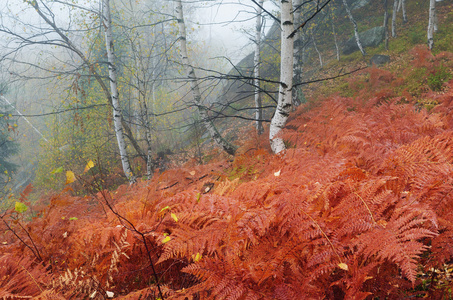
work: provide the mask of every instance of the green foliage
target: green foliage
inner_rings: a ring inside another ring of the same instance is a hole
[[[426,83],[426,76],[427,70],[424,66],[419,68],[414,68],[407,76],[405,82],[405,86],[404,86],[409,93],[413,95],[420,95],[420,94],[424,89],[424,83]]]
[[[426,42],[426,33],[425,33],[421,30],[420,30],[419,26],[413,26],[415,27],[411,27],[410,31],[408,32],[408,36],[409,40],[412,45],[423,44]]]
[[[438,91],[442,90],[443,86],[443,84],[452,78],[452,75],[447,68],[441,65],[440,67],[435,70],[428,76],[427,81],[429,87],[434,91]]]
[[[22,213],[28,210],[28,207],[23,203],[19,202],[15,202],[15,211],[19,213]]]

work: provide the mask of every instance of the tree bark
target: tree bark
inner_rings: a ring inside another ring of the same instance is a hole
[[[392,14],[392,37],[395,38],[397,36],[396,31],[396,21],[398,5],[398,0],[394,0],[394,2]]]
[[[407,13],[406,8],[406,0],[401,0],[402,11],[403,15],[403,23],[407,23],[408,21]]]
[[[201,94],[199,88],[198,80],[194,69],[189,60],[186,42],[186,31],[184,19],[182,3],[181,0],[176,0],[176,6],[177,20],[179,28],[179,32],[180,50],[182,59],[182,63],[187,74],[191,88],[192,93],[195,105],[197,106],[199,114],[206,129],[210,135],[212,139],[214,139],[218,145],[220,145],[224,151],[231,155],[234,155],[236,151],[236,147],[227,142],[220,134],[212,122],[208,117],[206,109],[203,105],[201,99]]]
[[[122,113],[119,101],[119,96],[117,84],[117,76],[114,52],[114,47],[110,6],[110,0],[103,0],[103,22],[108,63],[109,76],[111,100],[113,108],[113,118],[114,128],[117,139],[123,170],[130,183],[130,184],[135,183],[135,178],[131,169],[128,156],[123,131],[122,122]]]
[[[262,104],[260,82],[259,78],[260,76],[260,67],[261,59],[260,55],[261,47],[261,41],[262,19],[262,7],[264,3],[264,0],[260,0],[257,10],[256,24],[255,31],[255,44],[254,67],[254,74],[255,80],[254,78],[255,92],[255,123],[257,134],[260,135],[264,132],[262,121],[263,117],[262,110]]]
[[[314,48],[318,55],[319,60],[320,64],[320,67],[322,70],[323,66],[323,62],[321,53],[318,48],[316,43],[314,33],[312,28],[311,33],[311,35]]]
[[[385,32],[385,47],[387,51],[389,48],[389,38],[388,21],[389,17],[388,10],[388,0],[384,0],[384,21],[383,25]]]
[[[294,37],[294,48],[293,53],[294,51],[293,72],[294,72],[293,77],[293,82],[297,83],[301,82],[302,74],[302,54],[301,56],[302,49],[301,33],[298,29]],[[301,87],[293,89],[292,94],[293,101],[292,102],[293,107],[298,107],[301,103],[301,99],[303,96]],[[294,11],[294,24],[299,25],[301,20],[300,19],[301,14],[300,11]],[[301,0],[294,0],[293,5],[296,10],[301,4]]]
[[[427,34],[427,40],[429,49],[432,50],[434,47],[434,41],[433,37],[435,30],[436,24],[435,26],[436,11],[435,4],[435,0],[430,0],[429,13],[428,27]]]
[[[279,153],[286,149],[283,139],[279,135],[279,134],[286,124],[292,105],[293,71],[293,59],[294,35],[291,35],[294,29],[292,9],[292,0],[281,0],[281,24],[282,28],[281,37],[281,59],[280,82],[278,102],[276,110],[271,122],[269,136],[271,147],[274,153]]]
[[[340,58],[340,52],[338,44],[336,32],[335,28],[334,19],[334,15],[331,11],[331,16],[330,20],[331,20],[332,31],[334,39],[334,42],[336,50],[336,58],[339,62]]]
[[[349,18],[353,25],[354,29],[354,33],[357,45],[361,52],[364,57],[366,54],[366,52],[362,46],[359,35],[358,28],[357,24],[346,1],[347,0],[342,0],[343,4],[345,8]],[[394,0],[396,1],[398,0]]]

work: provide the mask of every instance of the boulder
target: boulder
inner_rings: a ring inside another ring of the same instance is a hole
[[[363,47],[375,47],[379,45],[383,41],[385,37],[385,31],[384,27],[380,26],[381,27],[375,27],[364,32],[358,33]],[[355,37],[353,36],[344,44],[342,52],[345,56],[359,50],[356,41]]]
[[[350,2],[349,4],[351,8],[351,10],[354,10],[359,9],[367,5],[372,1],[370,0],[354,0],[352,1],[348,1]]]
[[[386,55],[381,55],[375,54],[370,60],[370,65],[383,65],[389,62],[390,62],[390,56]]]

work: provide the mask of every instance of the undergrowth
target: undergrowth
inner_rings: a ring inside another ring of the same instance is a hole
[[[412,52],[414,59],[410,66],[426,75],[439,76],[440,88],[430,87],[428,79],[415,94],[405,86],[411,72],[394,73],[373,67],[349,82],[352,93],[348,98],[338,95],[302,105],[291,118],[283,135],[286,144],[291,146],[283,155],[275,156],[270,153],[265,136],[245,140],[234,161],[214,160],[209,164],[168,170],[133,186],[122,185],[116,190],[105,190],[102,173],[82,174],[62,192],[33,205],[27,202],[31,186],[23,192],[15,206],[0,215],[0,299],[103,299],[111,297],[122,299],[397,299],[417,297],[433,299],[451,299],[453,255],[453,130],[453,83],[445,70],[451,69],[452,56],[449,52],[432,55],[419,47]],[[71,196],[71,189],[88,187],[86,196]]]

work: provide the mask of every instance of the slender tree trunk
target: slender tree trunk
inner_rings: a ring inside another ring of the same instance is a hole
[[[262,110],[262,104],[260,82],[259,78],[260,76],[260,71],[261,65],[260,67],[261,60],[260,56],[261,46],[261,41],[262,19],[262,7],[264,3],[264,0],[259,0],[259,6],[257,9],[256,25],[255,32],[255,45],[254,68],[254,74],[255,80],[254,78],[255,92],[255,123],[257,134],[260,135],[264,132],[262,121],[263,117]]]
[[[394,2],[392,14],[392,37],[395,38],[397,36],[396,31],[396,22],[397,12],[398,4],[398,0],[394,0]]]
[[[276,110],[271,122],[269,136],[271,147],[274,153],[279,153],[286,149],[283,139],[279,135],[279,134],[286,124],[292,106],[293,70],[293,58],[294,36],[290,36],[294,29],[292,9],[292,0],[281,0],[281,24],[282,28],[281,39],[281,61],[280,82],[278,102]]]
[[[209,133],[212,139],[214,139],[218,145],[222,147],[224,151],[231,155],[234,155],[236,151],[236,147],[227,142],[220,134],[217,130],[212,122],[208,117],[206,109],[202,104],[201,98],[201,94],[199,89],[198,80],[194,69],[189,60],[186,42],[186,30],[184,20],[183,9],[181,0],[176,0],[176,6],[177,20],[179,28],[179,32],[180,50],[182,59],[182,63],[187,74],[190,84],[194,100],[195,105],[198,107],[198,111],[206,129]]]
[[[387,51],[389,48],[389,38],[388,21],[389,17],[388,10],[388,0],[384,0],[384,21],[383,25],[385,32],[385,47]]]
[[[336,50],[336,58],[339,62],[340,58],[340,52],[338,44],[336,32],[335,27],[334,20],[334,16],[331,12],[331,21],[332,31],[334,39],[334,42]]]
[[[436,15],[435,0],[430,0],[429,14],[428,27],[427,34],[428,46],[430,50],[432,50],[434,46],[434,41],[433,37],[435,30],[435,21]]]
[[[145,79],[146,70],[144,66],[140,55],[141,51],[139,46],[138,51],[133,51],[137,54],[135,57],[136,65],[136,69],[139,71],[136,77],[137,78],[138,96],[138,100],[140,111],[140,115],[141,121],[145,130],[145,137],[147,149],[146,171],[148,179],[150,178],[153,172],[152,146],[151,139],[152,141],[151,125],[151,121],[149,115],[149,111],[147,103],[147,97]],[[140,77],[143,76],[143,78]]]
[[[359,35],[358,28],[357,24],[346,1],[347,0],[342,0],[347,13],[349,18],[353,25],[354,29],[354,33],[357,44],[363,56],[367,55],[366,54],[366,52],[362,46]],[[398,0],[394,0],[396,1]]]
[[[312,41],[315,51],[317,52],[320,64],[320,67],[322,70],[323,66],[323,62],[321,53],[318,48],[316,43],[314,33],[312,28],[311,33]]]
[[[408,21],[406,7],[406,0],[401,0],[402,11],[403,15],[403,23],[407,23]]]
[[[119,149],[123,170],[126,176],[131,184],[135,182],[135,178],[131,169],[127,153],[122,124],[121,125],[122,113],[119,101],[119,96],[117,84],[117,75],[115,59],[111,17],[110,6],[109,0],[103,0],[103,22],[105,33],[105,38],[107,54],[109,74],[109,78],[111,95],[111,100],[113,108],[113,121]]]
[[[301,83],[302,73],[302,60],[301,62],[302,56],[301,54],[302,50],[301,43],[302,43],[301,39],[301,35],[300,31],[297,31],[294,37],[294,48],[293,53],[294,51],[293,72],[294,72],[293,77],[293,82],[297,83]],[[300,87],[298,88],[294,88],[292,92],[292,104],[294,108],[301,104],[301,98],[303,98],[302,91]],[[300,23],[301,15],[300,11],[294,11],[294,23],[297,27]],[[301,0],[294,0],[293,5],[296,10],[301,4]]]

